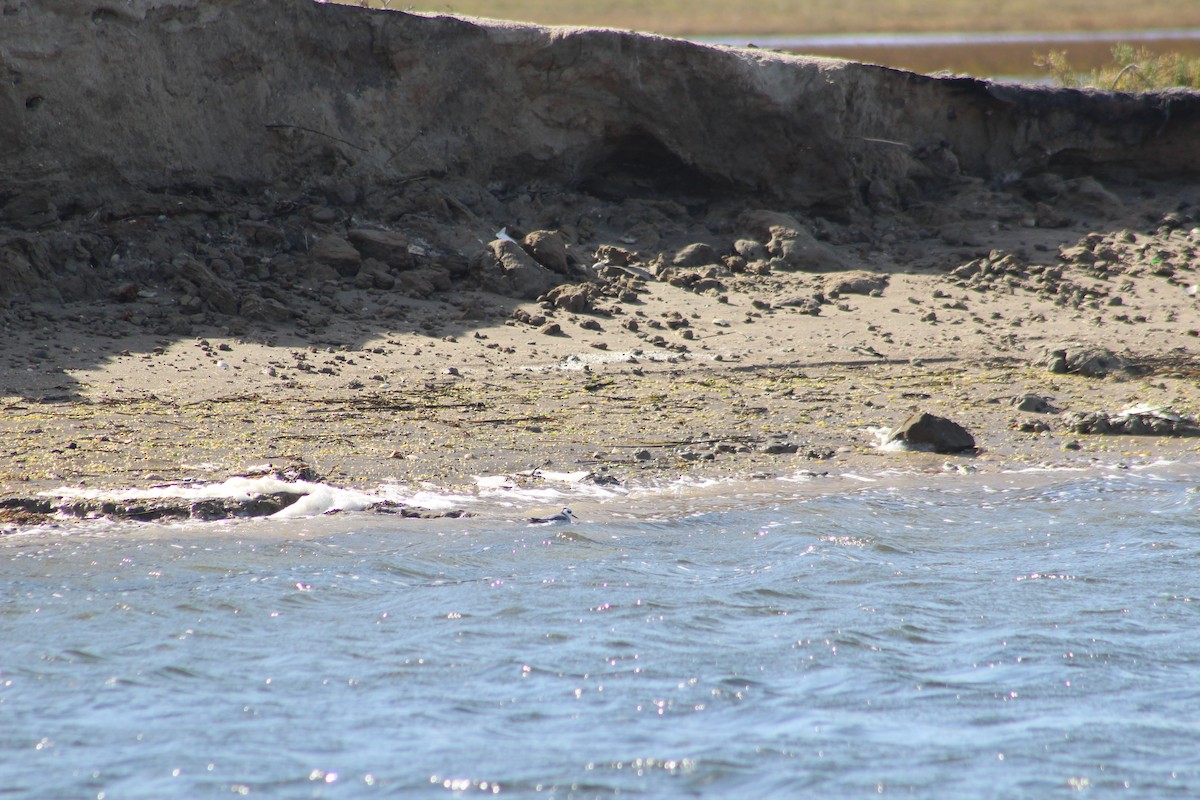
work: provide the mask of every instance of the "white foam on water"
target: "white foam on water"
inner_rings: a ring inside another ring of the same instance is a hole
[[[817,473],[805,468],[777,476],[748,477],[744,475],[713,477],[680,476],[652,484],[606,484],[590,471],[531,470],[514,473],[476,476],[474,489],[452,489],[427,482],[416,485],[386,484],[371,490],[350,489],[319,482],[287,481],[274,476],[232,477],[216,482],[188,482],[147,487],[106,490],[66,486],[39,494],[65,503],[74,499],[122,502],[162,500],[200,501],[218,499],[248,501],[268,494],[287,493],[302,495],[298,501],[266,518],[273,520],[294,520],[320,516],[333,512],[359,512],[385,503],[437,512],[468,508],[486,517],[490,506],[501,518],[511,513],[504,509],[554,508],[585,503],[601,506],[617,503],[653,509],[658,502],[670,507],[682,501],[698,501],[727,492],[791,493],[782,487],[806,484],[812,491],[857,491],[885,481],[918,475],[915,471],[892,467],[874,471]],[[1160,459],[1148,463],[1101,465],[1031,465],[997,470],[997,475],[1073,473],[1095,471],[1173,472],[1182,466],[1176,462]],[[976,470],[945,464],[939,474],[959,476]],[[920,471],[928,481],[928,471]]]
[[[192,482],[123,489],[99,489],[62,486],[39,495],[65,502],[80,500],[122,502],[177,500],[187,502],[214,500],[248,501],[268,494],[287,493],[302,495],[297,501],[268,517],[279,520],[313,517],[333,512],[365,511],[384,502],[436,512],[452,510],[473,504],[501,501],[500,505],[560,503],[569,498],[603,500],[626,492],[621,486],[590,483],[591,471],[564,472],[532,470],[522,473],[476,477],[476,492],[449,491],[432,484],[423,484],[418,487],[390,484],[368,491],[339,487],[327,483],[284,480],[273,476],[231,477],[219,482]]]
[[[628,493],[624,488],[615,484],[607,485],[591,481],[595,474],[590,471],[559,472],[542,470],[531,470],[525,472],[495,475],[474,476],[479,499],[497,501],[504,505],[514,505],[518,503],[554,503],[567,498],[579,498],[602,500]]]
[[[172,499],[204,500],[211,499],[247,499],[265,494],[280,492],[306,493],[312,487],[320,485],[306,482],[290,482],[268,476],[253,478],[236,476],[217,483],[195,482],[160,485],[142,488],[115,489],[83,489],[75,487],[63,487],[39,493],[41,496],[74,499],[125,501],[133,500]]]
[[[271,515],[271,519],[291,519],[316,516],[334,511],[345,511],[349,512],[365,510],[377,504],[383,499],[379,495],[338,488],[325,484],[304,484],[307,491],[304,496],[292,504]]]
[[[911,452],[917,449],[905,440],[897,439],[888,441],[893,429],[885,427],[868,427],[866,432],[874,437],[875,441],[873,445],[874,448],[883,452]]]
[[[328,484],[303,481],[287,481],[270,476],[252,478],[238,476],[214,483],[187,483],[160,485],[151,487],[110,490],[64,487],[39,494],[43,496],[63,499],[103,500],[119,502],[143,500],[177,500],[196,501],[219,499],[228,500],[248,500],[273,493],[290,493],[303,495],[298,501],[270,516],[277,519],[285,519],[314,516],[334,511],[361,511],[388,499],[377,493],[370,493],[336,487]]]
[[[444,491],[433,485],[427,485],[415,491],[410,491],[408,487],[396,486],[389,486],[381,487],[380,492],[390,501],[400,503],[404,505],[431,511],[449,511],[479,500],[476,496],[448,492]]]
[[[1060,465],[1043,463],[1025,466],[1020,466],[1008,468],[1000,470],[1000,474],[1036,474],[1040,473],[1075,472],[1086,472],[1095,469],[1095,466],[1077,465],[1070,465],[1064,464]]]

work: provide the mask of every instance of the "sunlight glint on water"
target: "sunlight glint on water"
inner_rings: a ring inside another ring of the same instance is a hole
[[[1123,473],[1030,487],[949,482],[930,490],[876,488],[828,497],[783,497],[677,518],[596,521],[550,530],[481,518],[427,522],[349,515],[312,521],[169,529],[146,526],[93,534],[13,535],[0,541],[0,568],[6,588],[0,611],[0,784],[6,797],[290,796],[320,797],[481,795],[554,797],[665,796],[935,796],[1193,796],[1200,788],[1200,648],[1196,599],[1200,546],[1200,498],[1185,479]]]

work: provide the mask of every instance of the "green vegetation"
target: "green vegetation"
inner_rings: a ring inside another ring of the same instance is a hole
[[[1088,87],[1108,90],[1143,91],[1173,87],[1200,88],[1200,58],[1193,58],[1174,53],[1156,54],[1145,48],[1134,48],[1127,44],[1119,44],[1112,49],[1112,63],[1088,72],[1080,72],[1072,69],[1065,51],[1053,51],[1036,59],[1036,65],[1047,71],[1056,83],[1063,86],[1081,88]]]

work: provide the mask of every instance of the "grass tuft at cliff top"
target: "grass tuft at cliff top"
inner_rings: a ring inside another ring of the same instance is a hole
[[[1071,87],[1129,91],[1146,91],[1174,87],[1200,89],[1200,59],[1187,57],[1176,53],[1156,54],[1145,48],[1136,48],[1127,44],[1120,44],[1112,49],[1112,62],[1098,69],[1087,71],[1076,70],[1071,64],[1065,51],[1053,51],[1039,58],[1037,65],[1047,71],[1056,84]]]

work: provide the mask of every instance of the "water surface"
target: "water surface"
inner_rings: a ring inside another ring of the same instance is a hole
[[[1026,479],[930,476],[924,489],[883,478],[857,491],[728,487],[703,502],[666,498],[591,503],[583,524],[547,530],[496,517],[424,522],[349,514],[310,520],[173,527],[139,525],[82,533],[48,531],[0,538],[0,797],[427,797],[482,794],[529,797],[879,797],[1193,797],[1200,793],[1200,501],[1191,472],[1179,469]]]
[[[750,45],[801,54],[842,58],[924,73],[946,72],[980,77],[1046,80],[1050,77],[1046,71],[1036,66],[1035,62],[1049,53],[1065,51],[1073,71],[1086,73],[1112,64],[1112,49],[1119,44],[1126,44],[1158,55],[1176,53],[1192,58],[1200,58],[1200,29],[1169,29],[1164,30],[1051,32],[1007,32],[900,34],[856,34],[811,36],[707,37],[700,41],[738,46]]]

